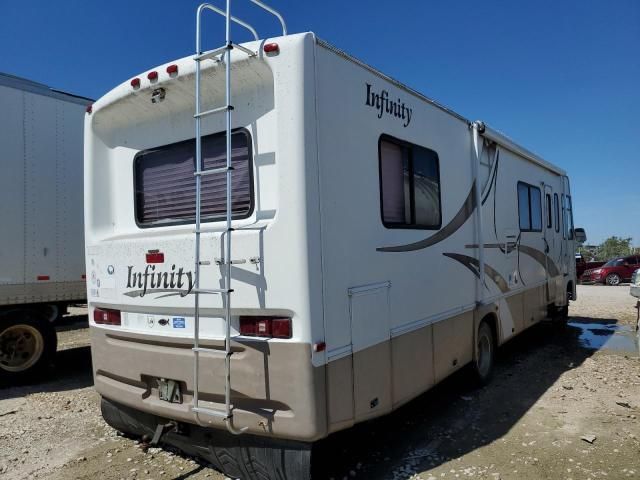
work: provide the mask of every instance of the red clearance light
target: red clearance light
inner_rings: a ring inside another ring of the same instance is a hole
[[[86,274],[82,274],[81,277],[82,280],[86,280]]]
[[[141,82],[139,78],[133,78],[130,83],[133,88],[135,89],[140,88],[140,86]]]
[[[166,68],[166,72],[170,75],[176,75],[178,72],[178,66],[174,64],[172,64]]]
[[[313,351],[316,352],[321,352],[325,350],[326,348],[326,343],[324,342],[318,342],[313,345]]]
[[[147,78],[152,81],[154,81],[158,79],[158,74],[156,71],[152,71],[148,73]]]
[[[38,281],[46,281],[50,280],[50,276],[48,275],[38,275],[37,278]]]
[[[92,109],[93,105],[91,104],[86,107],[86,113],[90,114],[92,113]]]
[[[292,338],[292,333],[291,318],[260,316],[240,316],[240,335],[247,336],[273,338]]]
[[[269,43],[264,45],[263,49],[265,53],[278,53],[279,51],[279,45],[276,43]]]
[[[95,308],[93,314],[93,319],[96,324],[107,325],[114,325],[121,326],[121,316],[120,311],[116,310]]]
[[[149,250],[146,254],[146,263],[164,263],[164,253],[163,253],[158,250]]]

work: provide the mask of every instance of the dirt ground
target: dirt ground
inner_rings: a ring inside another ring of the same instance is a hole
[[[628,293],[629,287],[579,286],[579,300],[571,305],[571,322],[565,328],[544,324],[527,331],[501,349],[493,383],[481,389],[470,389],[465,374],[457,374],[385,419],[369,422],[320,442],[314,450],[314,478],[340,480],[353,478],[402,480],[417,479],[427,480],[465,478],[486,479],[611,479],[640,478],[640,361],[634,328],[636,316],[635,301]],[[144,449],[137,443],[118,435],[100,419],[97,394],[93,391],[85,311],[75,309],[60,328],[60,347],[56,367],[45,382],[0,390],[0,480],[39,478],[56,479],[223,479],[222,475],[204,464],[163,449]]]

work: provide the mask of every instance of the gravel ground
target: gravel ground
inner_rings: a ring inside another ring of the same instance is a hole
[[[635,301],[628,293],[629,287],[578,286],[579,299],[570,307],[571,321],[567,328],[544,324],[529,330],[502,348],[492,384],[480,389],[471,389],[464,374],[457,374],[385,419],[368,422],[319,443],[315,451],[315,478],[340,480],[348,478],[407,480],[427,480],[464,478],[491,479],[599,479],[638,478],[640,474],[640,361],[633,327],[636,318]],[[55,370],[41,383],[0,390],[0,480],[33,478],[62,479],[221,479],[225,478],[206,465],[172,452],[145,447],[118,435],[100,419],[97,394],[93,391],[86,319],[83,310],[73,310],[60,328],[60,349]]]

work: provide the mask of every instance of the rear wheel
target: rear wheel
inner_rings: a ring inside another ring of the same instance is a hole
[[[187,454],[197,456],[211,462],[214,466],[228,477],[246,480],[264,480],[268,479],[287,480],[309,480],[311,476],[311,444],[256,436],[249,434],[233,436],[225,431],[183,424],[161,437],[159,444],[167,444],[178,448]],[[166,424],[167,420],[117,403],[103,397],[101,403],[102,416],[108,424],[128,436],[151,438],[158,424]]]
[[[27,311],[9,313],[0,319],[0,379],[10,383],[20,380],[34,377],[50,364],[55,354],[57,345],[56,333],[53,325],[37,312]]]
[[[490,381],[493,371],[496,345],[492,329],[485,320],[479,325],[476,343],[476,354],[472,366],[472,371],[474,378],[480,385],[484,385]]]
[[[606,284],[610,286],[616,286],[620,284],[621,280],[620,276],[616,273],[612,273],[606,276]]]

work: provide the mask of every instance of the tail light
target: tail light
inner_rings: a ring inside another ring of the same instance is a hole
[[[114,325],[121,326],[121,316],[120,311],[116,310],[95,308],[93,314],[94,321],[96,324],[107,325]]]
[[[258,316],[240,316],[240,334],[244,336],[275,338],[285,338],[287,339],[292,337],[292,332],[291,319],[282,317]]]

